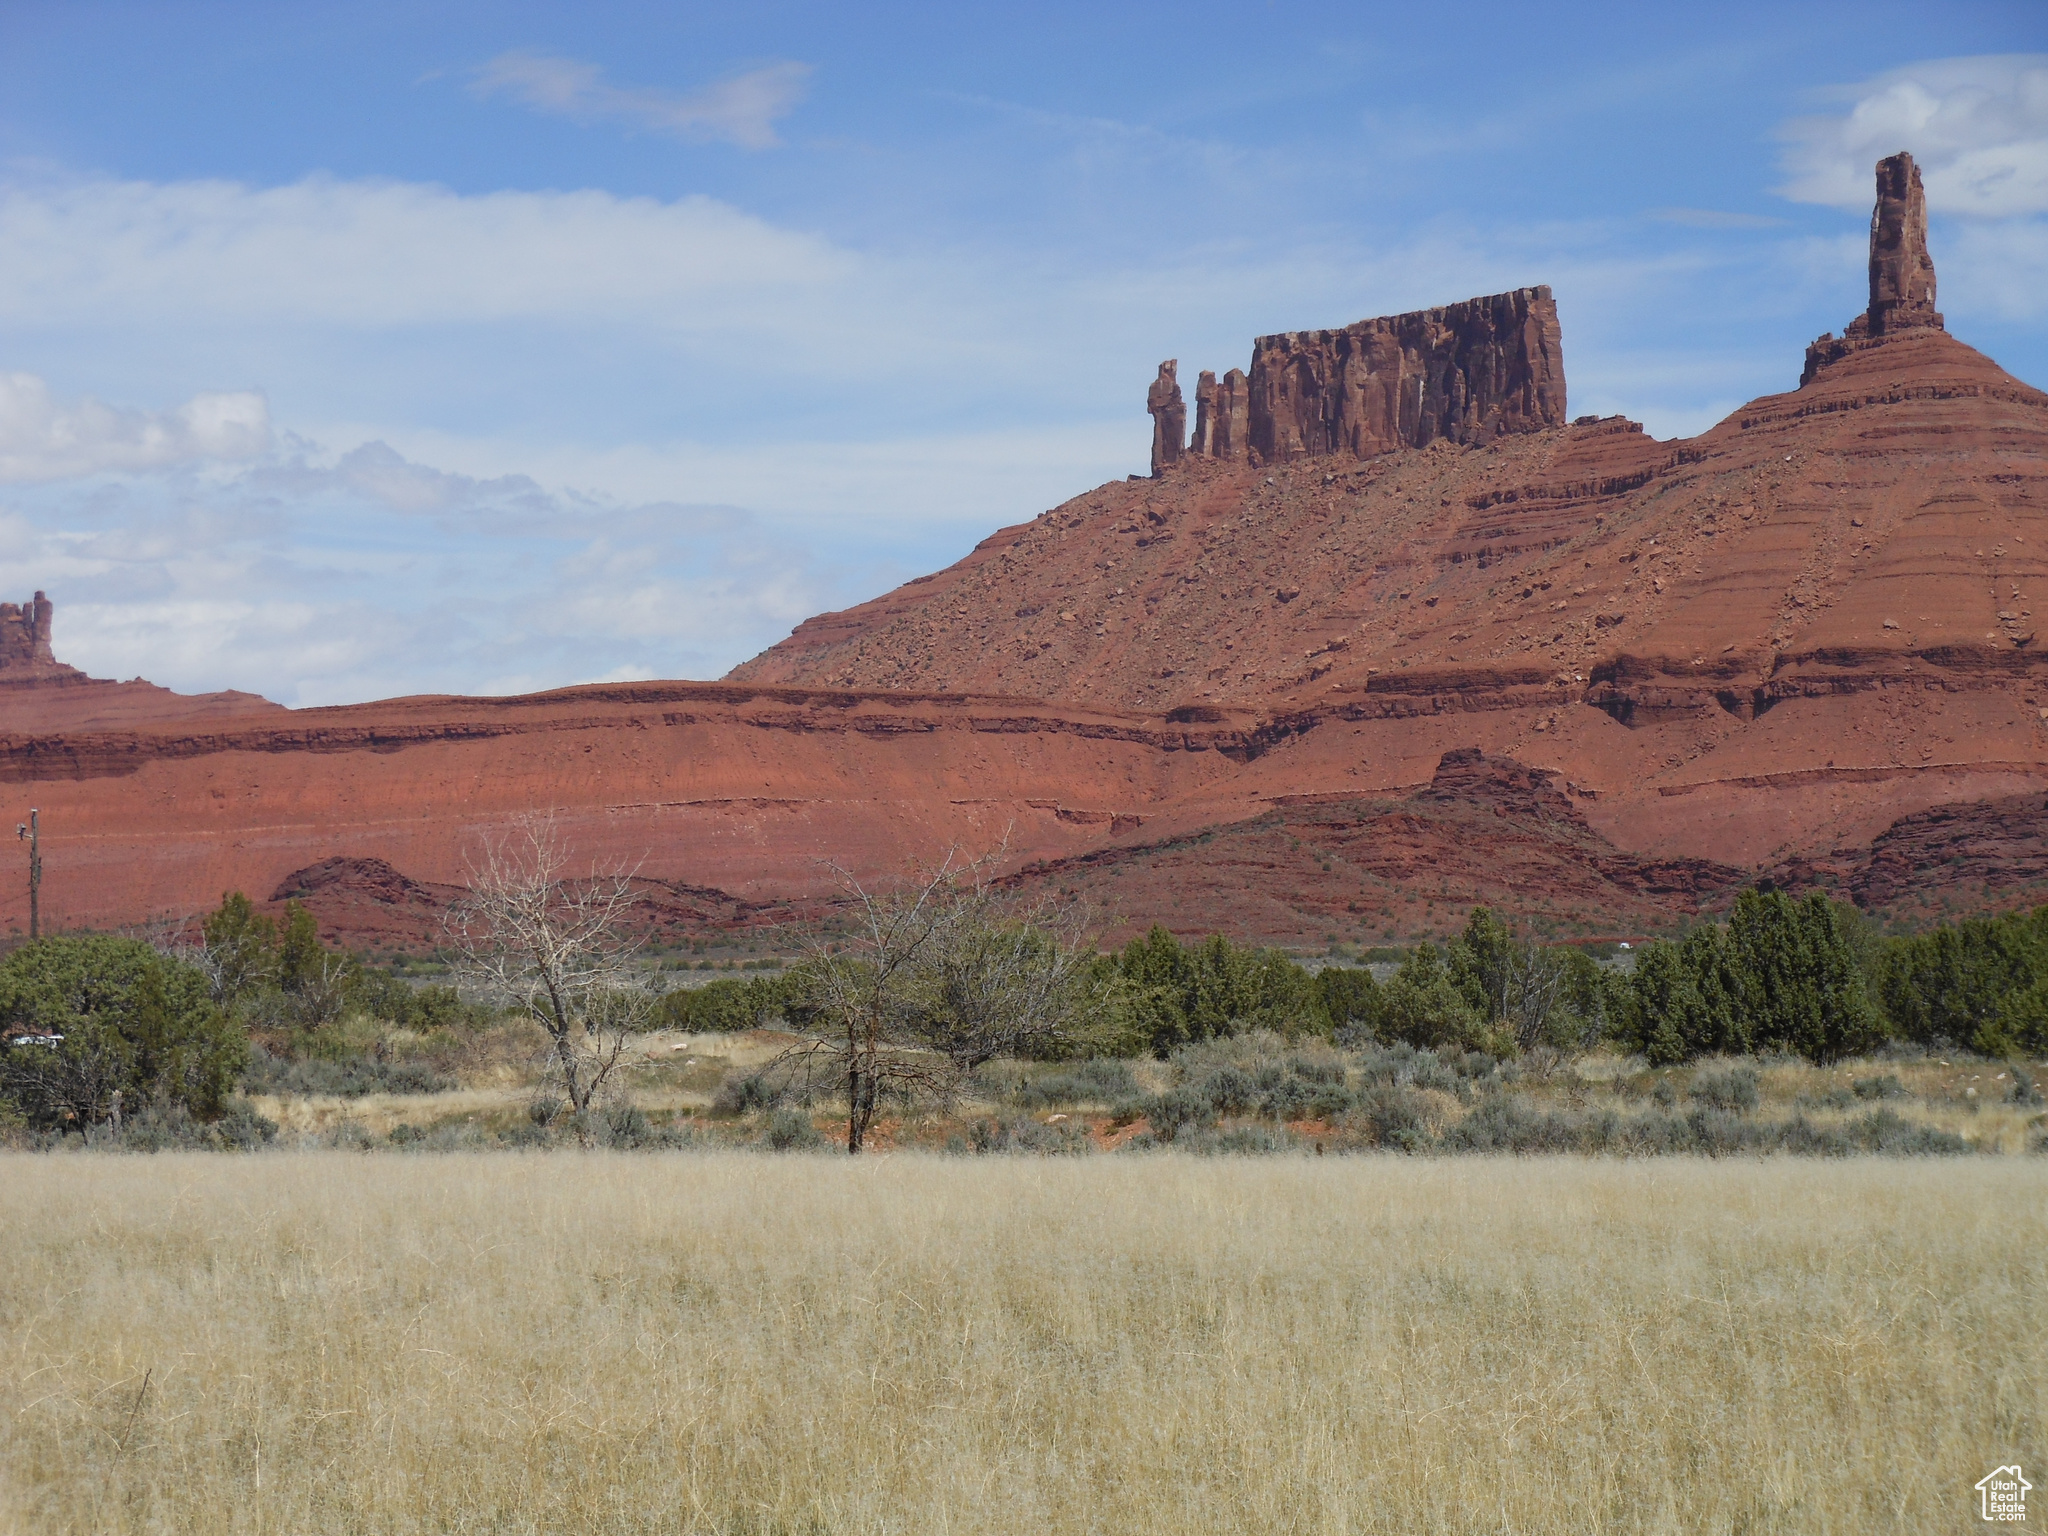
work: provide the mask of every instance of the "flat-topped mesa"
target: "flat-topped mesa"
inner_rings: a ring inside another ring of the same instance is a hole
[[[0,673],[50,669],[57,666],[51,644],[53,605],[39,589],[28,602],[19,605],[0,602]]]
[[[1868,268],[1869,302],[1866,312],[1847,325],[1840,339],[1828,332],[1809,345],[1800,382],[1802,387],[1811,382],[1820,370],[1874,339],[1922,328],[1944,329],[1943,317],[1936,309],[1936,275],[1927,244],[1926,202],[1920,173],[1910,153],[1901,152],[1876,163],[1876,199],[1871,222]]]
[[[1289,333],[1257,339],[1250,377],[1249,448],[1268,464],[1341,453],[1366,457],[1443,440],[1469,443],[1566,424],[1566,392],[1559,325],[1551,290],[1543,285],[1397,316],[1369,319],[1338,330]]]
[[[1220,380],[1206,371],[1198,384],[1195,438],[1186,455],[1262,465],[1339,454],[1367,457],[1442,440],[1470,443],[1566,424],[1566,390],[1557,310],[1549,287],[1539,286],[1400,315],[1369,319],[1338,329],[1285,333],[1256,339],[1250,374],[1233,369]],[[1164,459],[1155,429],[1155,475]]]
[[[1177,359],[1160,363],[1157,377],[1148,390],[1147,409],[1155,421],[1151,462],[1152,474],[1156,477],[1163,473],[1165,466],[1183,458],[1187,437],[1187,420],[1185,403],[1177,381]]]

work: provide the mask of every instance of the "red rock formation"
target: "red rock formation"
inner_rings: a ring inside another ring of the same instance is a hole
[[[41,590],[26,604],[0,603],[0,730],[21,731],[136,724],[144,721],[200,719],[282,708],[252,694],[231,691],[197,696],[179,695],[138,678],[126,684],[95,678],[55,658],[52,647],[54,605]]]
[[[1183,456],[1187,439],[1186,409],[1176,376],[1177,361],[1169,360],[1160,364],[1158,375],[1148,391],[1148,410],[1155,420],[1151,464],[1154,477],[1161,475],[1166,466],[1178,462]]]
[[[1196,424],[1193,438],[1188,445],[1187,454],[1194,457],[1215,457],[1215,440],[1217,381],[1213,371],[1205,370],[1199,374],[1196,392]]]
[[[2048,399],[1932,323],[1893,324],[1815,363],[1800,389],[1756,400],[1696,439],[1659,443],[1620,417],[1508,432],[1563,400],[1497,388],[1515,355],[1495,321],[1422,356],[1444,361],[1438,429],[1471,435],[1364,457],[1333,429],[1326,455],[1255,467],[1237,451],[1232,374],[1197,392],[1209,449],[1150,480],[1112,483],[985,541],[963,561],[855,609],[814,619],[721,684],[628,684],[500,700],[416,699],[342,709],[68,726],[22,716],[0,691],[0,776],[44,811],[46,913],[101,926],[210,906],[224,889],[266,890],[326,859],[356,860],[330,900],[393,921],[416,907],[361,861],[380,860],[424,889],[456,882],[477,829],[550,805],[586,854],[631,861],[721,923],[824,892],[821,858],[886,873],[913,857],[997,842],[1126,896],[1124,914],[1309,939],[1394,923],[1410,934],[1484,891],[1620,928],[1708,900],[1724,868],[1869,857],[1869,896],[1937,885],[1943,869],[2019,868],[2010,804],[2048,791],[2048,675],[2033,608],[2048,574]],[[1931,810],[1984,830],[1960,865],[1917,817]],[[1535,359],[1555,342],[1534,307],[1514,305]],[[1162,373],[1161,414],[1176,406],[1171,367]],[[1261,915],[1229,921],[1233,890]],[[0,919],[22,907],[0,883]]]
[[[55,661],[51,645],[53,607],[42,590],[37,590],[32,600],[24,604],[0,603],[0,674],[11,677],[39,670],[74,671]]]
[[[1240,370],[1231,369],[1219,383],[1215,374],[1206,370],[1199,375],[1195,435],[1187,450],[1187,457],[1219,459],[1228,462],[1242,462],[1247,458],[1250,396],[1248,377]]]
[[[1441,932],[1460,925],[1472,906],[1484,903],[1511,918],[1554,923],[1561,934],[1624,936],[1664,929],[1729,895],[1745,879],[1743,870],[1708,860],[1644,860],[1618,850],[1591,827],[1551,775],[1471,749],[1445,752],[1427,783],[1405,795],[1287,800],[1250,819],[1162,838],[1132,834],[1102,850],[1042,864],[1009,877],[1012,886],[1072,890],[1122,920],[1109,936],[1120,941],[1157,921],[1182,934],[1220,932],[1263,943],[1375,942]]]
[[[1249,446],[1267,465],[1340,453],[1365,458],[1441,440],[1483,444],[1502,434],[1533,432],[1565,422],[1566,394],[1557,311],[1548,287],[1536,287],[1397,316],[1366,320],[1338,330],[1310,331],[1261,337],[1255,342],[1249,393]]]
[[[1882,335],[1921,326],[1942,327],[1943,321],[1936,309],[1936,277],[1927,246],[1926,203],[1920,174],[1910,154],[1904,152],[1877,163],[1877,198],[1871,225],[1869,268],[1870,301],[1867,316],[1871,335]]]
[[[1902,153],[1877,163],[1877,198],[1872,217],[1868,268],[1869,302],[1867,310],[1848,325],[1839,339],[1828,332],[1809,345],[1800,383],[1802,388],[1814,380],[1822,368],[1837,363],[1878,339],[1922,328],[1943,329],[1944,319],[1935,309],[1936,277],[1927,245],[1925,199],[1920,174],[1910,154]]]
[[[316,917],[323,940],[364,950],[430,951],[449,942],[449,910],[467,894],[464,884],[415,881],[382,859],[338,856],[287,874],[271,894],[267,909],[281,917],[286,902],[299,902]],[[627,930],[658,942],[727,935],[815,920],[827,911],[826,905],[750,902],[714,888],[641,878],[631,881],[637,898],[626,922]]]
[[[1111,484],[987,540],[958,565],[847,613],[822,616],[732,675],[752,681],[1001,692],[1165,712],[1249,710],[1276,746],[1240,776],[1246,793],[1337,793],[1415,783],[1429,753],[1470,744],[1564,772],[1586,793],[1586,814],[1623,849],[1763,865],[1787,850],[1865,841],[1929,805],[2011,796],[2048,780],[2048,682],[2035,611],[2048,568],[2048,399],[1930,322],[1888,329],[1815,364],[1800,390],[1755,401],[1697,439],[1660,444],[1620,417],[1358,460],[1321,457],[1260,472],[1194,457],[1156,484]]]

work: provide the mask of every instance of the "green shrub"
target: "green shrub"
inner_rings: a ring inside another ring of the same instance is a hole
[[[1648,943],[1638,953],[1618,1038],[1658,1066],[1715,1054],[1784,1051],[1824,1064],[1870,1049],[1883,1038],[1882,1018],[1869,997],[1860,950],[1868,934],[1859,917],[1816,892],[1795,903],[1781,891],[1753,889],[1739,895],[1727,926],[1701,925],[1679,942]]]
[[[1370,970],[1360,967],[1328,966],[1316,972],[1313,981],[1314,998],[1322,1016],[1334,1031],[1349,1032],[1352,1038],[1382,1034],[1384,1007],[1382,991]]]
[[[370,1054],[337,1061],[318,1057],[295,1058],[275,1056],[258,1043],[252,1046],[242,1083],[247,1092],[275,1095],[323,1095],[359,1097],[374,1093],[425,1094],[454,1091],[460,1084],[422,1063],[378,1059]]]
[[[1441,954],[1432,944],[1418,944],[1383,990],[1382,1033],[1389,1039],[1420,1048],[1454,1047],[1464,1049],[1479,1045],[1484,1037],[1483,1021],[1453,977]]]
[[[1694,1101],[1725,1113],[1744,1113],[1756,1109],[1759,1103],[1760,1077],[1754,1066],[1733,1065],[1700,1072],[1694,1079],[1688,1094]]]
[[[782,1106],[793,1097],[792,1088],[786,1077],[764,1071],[727,1076],[714,1096],[713,1113],[738,1116]]]
[[[1156,926],[1142,939],[1130,942],[1117,959],[1121,994],[1118,1006],[1129,1015],[1133,1033],[1161,1058],[1183,1045],[1265,1029],[1290,1037],[1304,1033],[1327,1034],[1332,1026],[1314,982],[1305,969],[1272,949],[1240,949],[1218,934],[1193,947],[1184,947],[1164,926]]]
[[[736,1033],[767,1026],[783,1019],[791,994],[800,983],[794,973],[779,977],[719,978],[699,987],[680,988],[666,994],[653,1012],[655,1025],[688,1033]]]
[[[32,1126],[90,1126],[108,1118],[117,1090],[131,1115],[150,1105],[181,1108],[200,1121],[219,1117],[247,1055],[247,1034],[214,1003],[206,976],[198,968],[160,955],[142,941],[110,937],[50,938],[25,946],[0,963],[0,1034],[49,1042],[0,1047],[0,1092]]]
[[[1022,1109],[1057,1108],[1089,1103],[1115,1104],[1140,1092],[1128,1060],[1094,1059],[1078,1062],[1063,1070],[1033,1079],[1026,1079],[997,1094]]]
[[[145,1105],[138,1114],[125,1114],[118,1130],[109,1123],[87,1128],[84,1142],[96,1149],[141,1153],[168,1151],[253,1151],[272,1144],[280,1128],[240,1098],[231,1098],[218,1118],[208,1121],[196,1120],[183,1104],[154,1102]]]
[[[824,1147],[826,1141],[807,1113],[791,1108],[778,1108],[769,1115],[761,1130],[760,1140],[763,1146],[776,1151],[808,1150]]]
[[[1150,1096],[1141,1101],[1141,1111],[1154,1138],[1161,1142],[1173,1142],[1183,1131],[1205,1128],[1213,1124],[1216,1117],[1215,1107],[1206,1092],[1197,1086],[1183,1085],[1162,1094]]]
[[[1935,1047],[1948,1043],[1991,1056],[2048,1052],[2048,906],[2033,911],[1939,926],[1929,933],[1888,941],[1878,963],[1878,993],[1889,1028],[1904,1039]]]
[[[1412,1091],[1390,1082],[1379,1082],[1360,1095],[1355,1106],[1344,1118],[1345,1128],[1357,1134],[1366,1145],[1409,1152],[1425,1150],[1431,1140],[1423,1104]]]

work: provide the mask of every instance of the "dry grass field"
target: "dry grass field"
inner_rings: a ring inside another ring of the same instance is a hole
[[[556,1154],[10,1157],[0,1162],[0,1529],[11,1532],[718,1532],[1927,1532],[1978,1528],[1971,1484],[2001,1462],[2048,1468],[2048,1159],[1656,1160],[1134,1157],[1082,1159]]]

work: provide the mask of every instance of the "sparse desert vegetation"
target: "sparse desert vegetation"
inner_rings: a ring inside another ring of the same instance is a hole
[[[573,1152],[462,1157],[15,1158],[0,1185],[0,1509],[19,1532],[1095,1532],[1446,1530],[1855,1533],[1960,1529],[1975,1515],[1970,1486],[1990,1466],[2044,1461],[2048,1341],[2039,1256],[2048,1237],[2048,1164],[2036,1159],[1870,1160],[1001,1159],[671,1156]]]
[[[1729,919],[1625,955],[1541,943],[1479,908],[1449,944],[1397,951],[1398,963],[1308,967],[1279,952],[1153,932],[1108,955],[1092,950],[1070,911],[1012,908],[983,881],[947,872],[852,904],[861,917],[789,967],[687,987],[633,951],[615,883],[588,893],[550,873],[521,891],[527,938],[472,947],[468,985],[414,984],[321,944],[302,908],[274,924],[235,895],[205,922],[205,944],[182,950],[129,938],[62,936],[0,960],[0,1137],[29,1149],[364,1147],[802,1148],[822,1140],[967,1153],[1177,1149],[1205,1152],[2016,1154],[2048,1148],[2048,1095],[2040,1062],[2048,1028],[2048,909],[1889,939],[1826,897],[1746,892]]]
[[[1962,1523],[1976,1477],[2044,1451],[2048,1134],[2037,1042],[2044,919],[2024,916],[1904,944],[1877,940],[1830,904],[1759,894],[1732,921],[1621,965],[1519,936],[1481,909],[1454,941],[1371,971],[1164,933],[1100,956],[989,902],[923,888],[866,908],[874,924],[778,971],[684,993],[610,949],[526,990],[416,986],[325,948],[296,909],[277,925],[230,899],[197,953],[116,937],[50,939],[0,961],[9,1154],[0,1163],[0,1531],[697,1532],[1600,1530],[1659,1532],[1921,1531]]]

